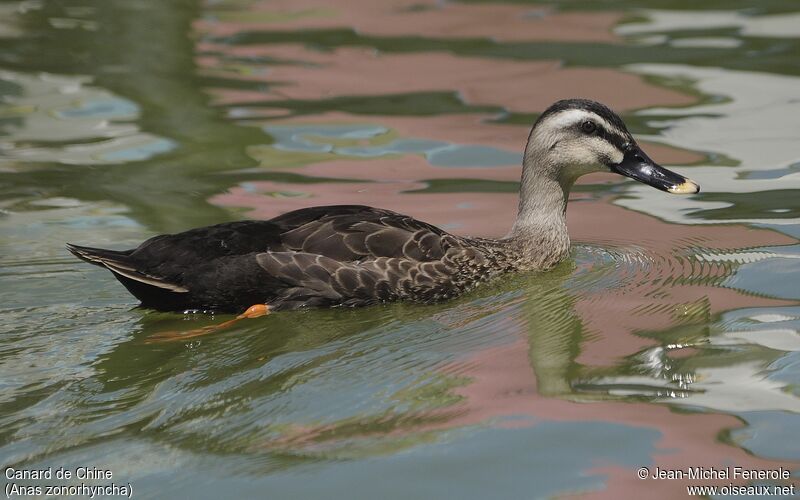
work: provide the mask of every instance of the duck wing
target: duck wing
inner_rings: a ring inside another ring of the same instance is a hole
[[[488,263],[481,252],[469,245],[468,241],[408,216],[385,210],[359,206],[336,206],[306,209],[286,214],[270,221],[282,226],[281,247],[256,254],[255,261],[265,273],[266,281],[273,283],[267,303],[274,309],[332,305],[359,306],[400,299],[433,302],[456,295],[475,283],[463,273],[465,267],[478,271]]]
[[[313,207],[296,210],[266,221],[249,220],[225,223],[195,229],[175,234],[161,235],[148,239],[135,249],[124,252],[132,260],[147,268],[148,274],[167,277],[183,272],[219,258],[269,251],[275,252],[288,251],[317,254],[341,261],[354,261],[383,256],[401,256],[434,259],[441,257],[441,247],[437,244],[439,239],[447,233],[431,225],[391,211],[355,205]]]
[[[269,298],[263,301],[275,309],[288,309],[306,306],[359,306],[401,299],[430,303],[454,296],[473,286],[477,282],[464,275],[462,265],[469,260],[476,271],[485,260],[481,254],[474,249],[461,247],[451,247],[440,261],[414,260],[404,257],[380,257],[362,261],[338,261],[322,255],[303,252],[267,252],[255,255],[255,260],[265,273],[265,280],[278,284],[272,286]]]
[[[274,308],[290,308],[312,305],[363,305],[398,299],[432,302],[456,295],[476,284],[472,277],[488,266],[487,258],[466,239],[452,235],[436,227],[407,216],[386,210],[360,206],[337,206],[306,209],[286,214],[271,221],[284,227],[281,237],[282,248],[256,254],[255,260],[268,276],[282,285],[268,303]]]
[[[269,221],[281,228],[280,238],[281,242],[280,248],[270,247],[269,251],[291,251],[322,255],[338,261],[360,261],[383,257],[396,257],[419,261],[440,260],[444,254],[443,241],[453,245],[459,239],[436,227],[408,216],[382,209],[353,205],[344,206],[316,207],[287,213]]]

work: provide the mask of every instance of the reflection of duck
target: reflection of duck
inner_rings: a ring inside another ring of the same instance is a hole
[[[586,100],[563,100],[548,108],[533,126],[524,155],[518,217],[508,236],[500,240],[457,236],[413,218],[385,210],[362,206],[329,206],[300,209],[266,221],[240,221],[154,237],[133,250],[117,251],[67,245],[70,251],[83,260],[107,268],[145,306],[165,310],[198,309],[240,311],[255,303],[249,314],[308,306],[358,306],[393,300],[432,302],[454,297],[493,277],[512,271],[548,269],[568,255],[569,245],[565,214],[569,190],[578,176],[595,171],[613,171],[671,193],[696,193],[700,188],[693,182],[654,163],[638,146],[620,118],[602,104]]]

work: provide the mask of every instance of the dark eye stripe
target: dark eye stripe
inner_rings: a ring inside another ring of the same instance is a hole
[[[624,150],[624,144],[631,142],[631,138],[620,135],[618,133],[609,131],[602,126],[598,124],[595,134],[596,135],[602,138],[616,147],[620,150]]]

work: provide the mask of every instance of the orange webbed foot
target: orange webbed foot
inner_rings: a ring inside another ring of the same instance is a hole
[[[247,309],[245,312],[236,317],[238,319],[251,318],[255,318],[260,317],[266,315],[270,313],[269,307],[265,304],[255,304]]]
[[[186,331],[171,331],[163,332],[150,336],[146,342],[149,343],[179,341],[206,335],[220,331],[243,319],[256,318],[270,314],[269,306],[264,304],[257,304],[250,307],[244,312],[235,318],[216,325],[211,325]]]

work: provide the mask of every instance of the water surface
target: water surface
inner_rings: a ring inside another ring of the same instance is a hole
[[[800,430],[800,157],[796,145],[800,130],[800,12],[793,1],[695,3],[663,0],[639,10],[632,2],[485,2],[280,0],[44,2],[0,1],[0,438],[0,462],[20,468],[93,466],[109,469],[139,497],[230,495],[305,498],[534,498],[560,496],[677,498],[691,482],[638,480],[638,467],[797,468],[800,450],[793,440]],[[515,217],[520,155],[531,123],[554,99],[579,96],[598,99],[617,109],[654,159],[700,182],[700,195],[678,198],[612,175],[589,176],[575,188],[568,211],[573,257],[550,273],[516,277],[435,306],[398,304],[360,309],[286,312],[240,323],[216,334],[163,343],[158,335],[221,323],[231,317],[143,311],[108,273],[77,261],[63,249],[64,241],[125,249],[154,234],[242,218],[267,218],[292,209],[318,204],[359,203],[394,209],[466,235],[502,236]]]

